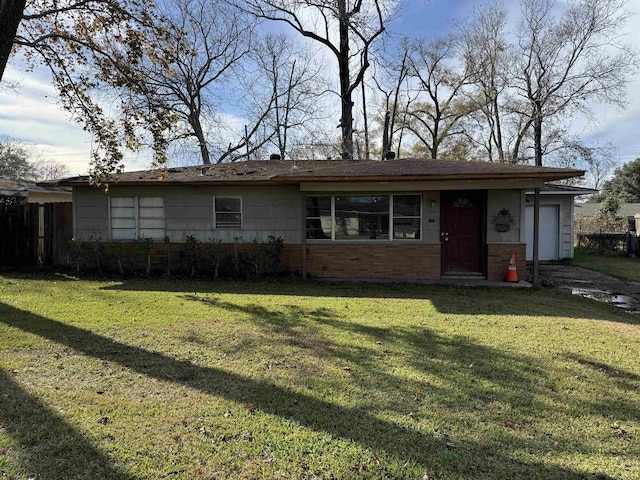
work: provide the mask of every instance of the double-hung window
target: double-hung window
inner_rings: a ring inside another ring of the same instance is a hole
[[[306,199],[306,226],[307,238],[314,239],[331,239],[333,230],[332,211],[332,197],[328,196],[308,196]]]
[[[242,229],[242,197],[236,197],[216,196],[214,199],[214,225],[216,229]]]
[[[421,197],[418,195],[393,195],[393,239],[420,239],[421,223]]]
[[[378,194],[354,195],[317,196],[311,195],[306,197],[306,238],[311,239],[358,240],[420,240],[421,236],[422,196],[417,194],[396,194],[392,195]]]
[[[116,240],[133,240],[141,238],[163,239],[165,235],[165,223],[164,200],[162,197],[110,197],[109,208],[111,235],[111,239]]]

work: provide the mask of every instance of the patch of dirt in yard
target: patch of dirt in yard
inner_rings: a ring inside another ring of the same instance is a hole
[[[575,266],[559,263],[541,263],[539,267],[539,273],[543,285],[549,285],[571,293],[615,305],[631,313],[640,314],[640,283],[621,280],[601,273]]]

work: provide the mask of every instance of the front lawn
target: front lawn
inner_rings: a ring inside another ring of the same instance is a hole
[[[571,262],[573,265],[597,271],[623,280],[640,282],[640,259],[627,257],[615,256],[606,256],[590,252],[583,248],[577,247],[574,250],[574,257]]]
[[[40,479],[370,479],[640,479],[640,318],[602,304],[552,290],[468,289],[417,286],[334,284],[241,284],[158,281],[106,282],[0,276],[0,479],[22,479],[38,474]]]

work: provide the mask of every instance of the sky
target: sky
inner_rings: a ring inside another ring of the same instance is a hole
[[[15,61],[8,67],[3,80],[18,82],[17,90],[0,89],[0,138],[8,137],[33,145],[44,158],[50,158],[65,164],[73,175],[88,173],[92,138],[56,104],[56,93],[51,85],[48,72],[43,68],[27,73]],[[619,165],[640,157],[640,71],[628,85],[628,106],[623,112],[612,107],[598,106],[591,121],[578,117],[572,123],[573,133],[579,135],[588,144],[605,144],[610,142],[616,149],[615,161]],[[429,37],[446,33],[455,21],[460,21],[469,16],[474,6],[480,4],[479,0],[406,0],[389,29],[400,34]],[[628,43],[640,51],[640,1],[632,0],[628,5],[635,11],[628,25]],[[137,170],[149,168],[151,161],[150,152],[129,153],[124,160],[126,170]],[[506,0],[506,5],[516,18],[519,8],[516,0]]]

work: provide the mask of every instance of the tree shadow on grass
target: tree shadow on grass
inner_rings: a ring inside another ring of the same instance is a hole
[[[532,404],[535,390],[531,388],[522,388],[540,380],[542,373],[533,358],[517,358],[488,347],[479,345],[462,336],[451,338],[445,337],[426,327],[418,325],[385,327],[376,326],[346,320],[340,312],[329,308],[305,309],[297,305],[281,305],[273,310],[258,304],[239,304],[217,298],[189,294],[179,297],[188,300],[203,303],[212,307],[240,313],[261,330],[270,341],[269,349],[277,341],[311,353],[320,358],[330,356],[340,359],[346,366],[359,367],[375,378],[376,383],[381,383],[409,397],[417,390],[425,390],[425,383],[386,373],[382,365],[386,357],[402,355],[404,364],[413,366],[417,371],[440,378],[449,388],[432,386],[428,388],[441,402],[477,405],[479,401],[501,401],[505,403]],[[340,331],[348,337],[358,336],[362,341],[339,343],[331,336],[331,330]],[[477,386],[478,380],[484,380],[493,385],[500,385],[502,394],[488,388]],[[249,346],[241,344],[226,350],[231,353]],[[380,406],[388,410],[397,410],[393,404]],[[504,392],[519,392],[510,396]],[[460,371],[473,374],[463,376]]]
[[[610,390],[608,398],[604,401],[593,401],[585,403],[582,407],[583,411],[596,412],[601,415],[620,420],[640,422],[640,414],[636,398],[640,389],[640,375],[625,370],[618,367],[601,362],[595,362],[583,356],[574,354],[567,354],[566,357],[580,365],[606,377],[610,385]]]
[[[407,415],[406,405],[394,402],[395,395],[388,395],[389,390],[403,398],[410,398],[418,391],[426,393],[434,401],[463,414],[493,402],[509,405],[526,420],[534,422],[534,418],[524,418],[525,412],[547,408],[541,405],[541,398],[551,399],[558,396],[553,390],[553,381],[533,357],[510,355],[500,350],[479,344],[464,336],[444,336],[422,325],[395,325],[383,327],[350,320],[336,308],[304,309],[297,305],[281,305],[273,309],[257,304],[234,303],[220,298],[187,294],[179,298],[206,304],[213,308],[218,308],[242,314],[242,322],[247,320],[260,329],[261,338],[269,338],[268,350],[279,342],[306,352],[312,352],[317,358],[332,356],[353,370],[366,372],[371,382],[385,386],[381,395],[378,389],[366,394],[374,398],[377,410],[392,411]],[[410,367],[418,376],[410,380],[393,372],[400,365]],[[240,343],[225,351],[232,353],[247,348],[260,349],[259,345],[247,345]],[[347,338],[358,338],[353,342]]]
[[[529,462],[510,456],[503,446],[498,448],[472,441],[458,441],[455,451],[450,451],[441,439],[406,425],[401,425],[378,418],[366,408],[349,408],[269,383],[215,368],[198,366],[165,354],[122,343],[97,334],[0,303],[0,322],[68,347],[94,358],[115,363],[144,375],[163,381],[176,383],[243,404],[252,403],[256,410],[293,421],[306,428],[355,442],[376,452],[383,452],[405,462],[412,462],[428,471],[436,463],[445,479],[448,475],[455,478],[538,479],[562,478],[572,480],[594,478],[590,475],[567,468],[547,464],[536,460]],[[55,414],[31,400],[10,379],[2,378],[17,398],[33,403],[36,411],[58,424]],[[105,460],[78,435],[72,432],[69,442],[87,450],[103,464]],[[514,443],[509,447],[515,450],[528,447],[527,440],[513,439]],[[103,478],[121,478],[112,470],[107,469]],[[589,451],[588,446],[582,444],[577,447]],[[30,440],[39,446],[38,437]],[[72,478],[66,474],[56,478]],[[459,347],[467,348],[468,343]],[[522,389],[530,387],[525,384]]]
[[[640,325],[640,316],[633,316],[615,307],[597,302],[557,290],[537,290],[490,287],[467,287],[397,283],[381,284],[374,283],[334,282],[264,282],[257,283],[177,281],[167,280],[128,280],[103,287],[104,290],[123,291],[162,291],[176,293],[277,295],[346,298],[376,298],[426,300],[430,301],[440,313],[459,315],[496,315],[582,318],[611,321],[635,325]]]
[[[640,419],[631,399],[609,397],[575,398],[570,402],[556,384],[567,375],[566,369],[555,370],[548,366],[541,366],[537,357],[522,355],[511,355],[501,350],[477,343],[464,335],[448,336],[417,324],[384,327],[368,324],[364,321],[350,321],[340,308],[324,308],[304,309],[297,305],[280,305],[272,309],[259,304],[234,303],[218,297],[189,295],[179,297],[242,314],[242,321],[248,320],[261,329],[264,338],[269,338],[269,348],[280,342],[307,351],[312,351],[319,357],[330,355],[341,360],[357,372],[366,372],[369,383],[384,386],[363,393],[372,399],[372,410],[391,411],[407,415],[407,403],[398,404],[393,398],[410,398],[416,391],[427,395],[432,403],[452,411],[449,424],[465,424],[465,418],[477,417],[475,412],[493,404],[508,406],[507,411],[485,415],[484,420],[495,425],[497,430],[520,429],[558,413],[567,417],[581,418],[587,411],[598,417],[608,417],[636,421]],[[596,453],[596,448],[569,436],[559,435],[552,442],[554,451]],[[410,366],[424,378],[437,379],[432,384],[416,378],[410,380],[384,369],[384,356],[402,354],[402,361],[392,360],[392,370],[400,364]],[[638,376],[583,359],[573,358],[577,362],[607,371],[611,375],[621,376],[633,384],[620,386],[631,390],[640,388],[636,383]],[[549,442],[532,437],[528,440],[513,438],[504,441],[516,449],[546,451]],[[342,339],[357,336],[357,341],[334,341],[339,334]],[[387,395],[393,390],[398,396]]]
[[[19,478],[27,478],[27,474],[37,474],[44,479],[69,479],[92,478],[108,480],[131,480],[135,478],[118,469],[106,456],[47,406],[23,390],[17,382],[0,368],[0,424],[18,447],[18,451],[9,450],[5,455],[16,456]]]

